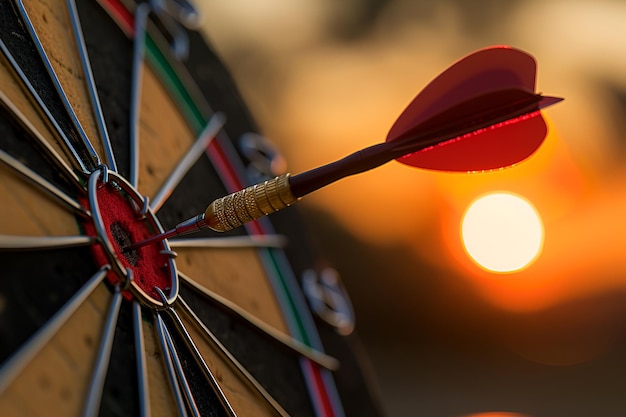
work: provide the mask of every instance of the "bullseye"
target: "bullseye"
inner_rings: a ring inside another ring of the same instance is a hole
[[[91,174],[89,181],[88,208],[92,212],[93,222],[84,222],[86,232],[97,237],[101,244],[93,246],[93,256],[100,265],[110,264],[112,269],[107,278],[110,284],[121,289],[126,298],[137,298],[145,304],[155,307],[162,307],[164,303],[158,290],[166,295],[166,303],[172,302],[177,295],[178,282],[176,269],[174,261],[175,253],[170,250],[166,240],[134,250],[124,251],[132,243],[144,240],[163,230],[156,218],[144,202],[144,198],[124,179],[116,174],[102,169]]]
[[[112,236],[116,243],[118,247],[125,248],[132,244],[133,240],[130,232],[128,232],[120,222],[115,222],[111,224],[110,229]],[[129,263],[130,262],[133,266],[138,266],[139,262],[139,254],[137,250],[132,250],[123,252],[123,255]]]

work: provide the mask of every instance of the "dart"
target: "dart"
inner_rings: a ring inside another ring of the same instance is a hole
[[[547,135],[547,126],[540,111],[564,99],[548,96],[535,92],[536,74],[536,61],[532,56],[520,50],[506,46],[496,46],[477,51],[459,60],[429,83],[409,104],[392,126],[384,142],[362,149],[339,160],[296,175],[285,174],[217,199],[210,204],[205,212],[183,222],[170,230],[126,247],[125,252],[171,237],[191,233],[208,228],[222,233],[291,205],[306,195],[343,178],[370,170],[393,160],[413,167],[444,171],[467,172],[483,172],[512,166],[530,157],[539,147]]]

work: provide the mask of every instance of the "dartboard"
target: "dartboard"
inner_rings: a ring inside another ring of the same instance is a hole
[[[352,309],[336,271],[329,267],[309,240],[301,213],[292,208],[225,233],[205,231],[128,250],[129,246],[169,229],[200,212],[214,199],[280,174],[280,157],[274,146],[258,133],[228,73],[198,29],[198,13],[184,0],[138,2],[115,0],[1,0],[0,5],[0,279],[0,416],[133,416],[258,416],[281,415],[306,416],[379,415],[379,410],[358,357]]]

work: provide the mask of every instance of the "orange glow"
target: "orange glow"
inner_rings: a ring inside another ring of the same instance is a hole
[[[509,412],[484,412],[486,413],[482,413],[467,415],[462,417],[529,417],[528,415],[524,414]]]
[[[584,178],[557,135],[551,132],[542,148],[530,159],[516,167],[498,172],[465,176],[439,176],[439,185],[445,202],[440,224],[447,253],[454,259],[453,263],[488,301],[507,310],[524,311],[541,309],[562,301],[626,286],[620,277],[626,269],[620,255],[626,230],[623,214],[626,210],[626,197],[623,192],[618,192],[624,180],[618,176],[603,184],[592,184]],[[465,206],[476,196],[491,190],[504,188],[529,197],[543,217],[546,236],[542,254],[530,268],[510,275],[505,281],[474,265],[466,256],[458,236],[458,229]]]

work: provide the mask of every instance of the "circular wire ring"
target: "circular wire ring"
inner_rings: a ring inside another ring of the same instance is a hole
[[[101,166],[90,174],[88,185],[88,198],[94,226],[96,230],[98,240],[104,248],[104,252],[111,264],[112,270],[123,280],[121,287],[128,290],[141,301],[149,307],[164,308],[173,303],[178,295],[179,287],[176,266],[172,256],[167,256],[166,266],[170,274],[171,287],[165,303],[161,300],[157,299],[146,292],[135,282],[132,270],[123,265],[113,245],[108,236],[98,204],[97,190],[100,184],[113,183],[130,198],[139,219],[145,221],[158,233],[162,233],[164,230],[147,204],[148,200],[137,192],[125,179],[114,172],[109,170],[105,166]],[[157,244],[162,246],[161,252],[168,254],[173,252],[165,239]],[[165,294],[162,288],[157,292]]]

